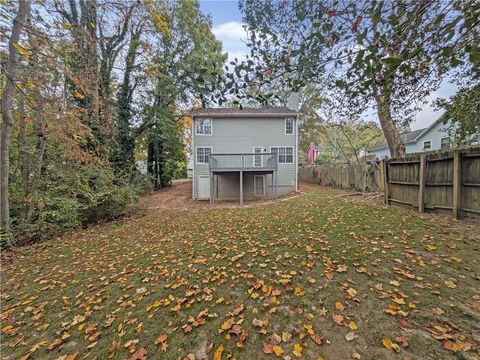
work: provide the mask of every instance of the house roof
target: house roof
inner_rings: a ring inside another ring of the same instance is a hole
[[[444,121],[444,116],[442,115],[436,120],[426,128],[416,130],[409,132],[402,133],[400,136],[405,144],[412,143],[416,142],[422,136],[429,131],[436,125],[441,121]],[[372,152],[373,151],[388,148],[388,145],[385,139],[366,150]]]
[[[270,117],[291,116],[295,116],[299,113],[286,107],[261,107],[259,108],[245,108],[241,109],[237,108],[204,108],[194,109],[192,112],[192,116],[197,117],[246,117],[244,116],[253,117]]]
[[[400,134],[400,136],[402,140],[405,144],[415,142],[417,137],[424,132],[427,128],[422,128],[424,129],[420,129],[409,132],[407,132]],[[388,146],[386,139],[383,139],[383,140],[374,145],[370,148],[367,150],[370,151],[377,150],[387,148]]]

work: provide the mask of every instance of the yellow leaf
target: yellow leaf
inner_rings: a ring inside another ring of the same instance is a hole
[[[63,22],[61,23],[60,24],[61,26],[64,30],[68,30],[72,27],[68,24]]]
[[[233,326],[234,322],[234,318],[230,318],[222,324],[221,327],[222,330],[227,330],[231,328]],[[262,324],[263,326],[263,323]]]
[[[341,302],[337,301],[335,304],[336,309],[342,311],[343,311],[345,307],[344,306]]]
[[[28,53],[26,49],[20,45],[16,43],[14,43],[13,46],[17,51],[18,53],[22,55],[26,58],[28,59]]]
[[[447,280],[446,279],[445,284],[446,286],[450,288],[456,288],[456,284],[453,281]]]
[[[405,302],[403,298],[399,297],[394,297],[393,300],[395,303],[400,304],[405,304]]]
[[[82,93],[76,90],[73,93],[74,97],[80,100],[84,99],[85,97]]]
[[[301,357],[303,349],[304,348],[300,345],[302,344],[295,343],[297,344],[294,344],[293,354],[298,357]]]
[[[399,352],[400,350],[399,346],[391,341],[390,339],[386,338],[385,337],[382,341],[383,344],[385,348],[387,348],[389,350],[394,350],[395,352]]]
[[[280,346],[276,345],[272,347],[272,349],[276,356],[279,357],[284,353],[284,351]]]
[[[348,323],[350,329],[352,330],[356,330],[358,328],[357,324],[353,321],[350,321],[349,324]]]
[[[316,333],[315,332],[312,325],[310,324],[304,324],[304,328],[307,330],[308,334],[312,335]]]
[[[299,286],[295,287],[294,294],[297,296],[303,296],[305,293],[306,292],[302,290],[301,287],[297,287]]]
[[[220,345],[215,351],[213,356],[213,360],[221,360],[222,354],[224,350],[224,349],[223,345]]]
[[[282,341],[286,343],[290,341],[292,337],[292,335],[288,332],[282,332]]]

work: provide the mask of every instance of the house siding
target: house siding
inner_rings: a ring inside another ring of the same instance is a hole
[[[285,117],[265,118],[226,118],[214,117],[213,122],[212,135],[196,135],[194,130],[193,150],[195,158],[197,147],[212,147],[212,153],[253,153],[253,147],[264,147],[268,153],[271,147],[280,146],[293,146],[294,164],[278,164],[278,195],[283,194],[296,189],[297,161],[296,139],[297,135],[297,118],[294,125],[295,135],[285,135]],[[239,198],[239,172],[235,173],[222,174],[216,177],[217,182],[214,187],[215,195],[218,191],[219,198]],[[198,198],[198,175],[209,175],[208,164],[198,164],[194,158],[194,176],[193,197]],[[253,197],[253,183],[254,173],[244,173],[244,196],[248,198]],[[267,174],[265,178],[266,195],[271,195],[271,175]],[[194,118],[193,125],[195,129],[197,118]]]
[[[430,140],[432,142],[430,151],[433,151],[441,149],[441,138],[448,136],[448,129],[450,126],[450,121],[446,124],[445,125],[441,120],[429,129],[414,142],[406,144],[406,153],[416,153],[423,152],[423,145],[424,141]],[[375,156],[381,159],[385,158],[385,156],[392,157],[388,148],[384,148],[376,150],[368,152],[371,154],[375,154]]]

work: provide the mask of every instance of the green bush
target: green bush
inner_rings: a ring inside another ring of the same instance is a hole
[[[90,202],[84,205],[84,206],[80,212],[80,218],[84,226],[93,223],[105,220],[110,220],[130,212],[136,208],[138,204],[138,196],[134,189],[131,186],[121,187],[115,185],[110,189],[99,193],[95,193]]]
[[[14,234],[17,238],[27,241],[42,237],[46,237],[65,230],[73,229],[106,220],[110,220],[129,213],[136,209],[138,205],[139,196],[152,191],[152,185],[149,177],[136,171],[131,173],[117,174],[107,167],[84,167],[59,171],[57,167],[46,168],[39,186],[37,201],[30,223],[20,226],[18,221],[22,207],[20,193],[13,197],[12,208],[12,214]],[[3,236],[0,240],[2,246],[9,246],[13,243],[12,239]]]
[[[8,248],[13,245],[14,241],[14,237],[13,237],[12,233],[8,233],[0,232],[0,249],[3,249]]]

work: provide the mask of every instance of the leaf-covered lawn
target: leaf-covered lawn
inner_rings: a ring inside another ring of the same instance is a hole
[[[2,265],[2,357],[9,359],[25,357],[36,359],[99,359],[181,359],[226,358],[247,359],[351,359],[473,359],[479,356],[480,331],[479,302],[479,228],[473,225],[457,227],[439,217],[420,216],[400,209],[371,206],[342,199],[335,190],[315,188],[306,194],[290,201],[252,208],[185,211],[149,211],[136,217],[102,225],[10,253]]]

